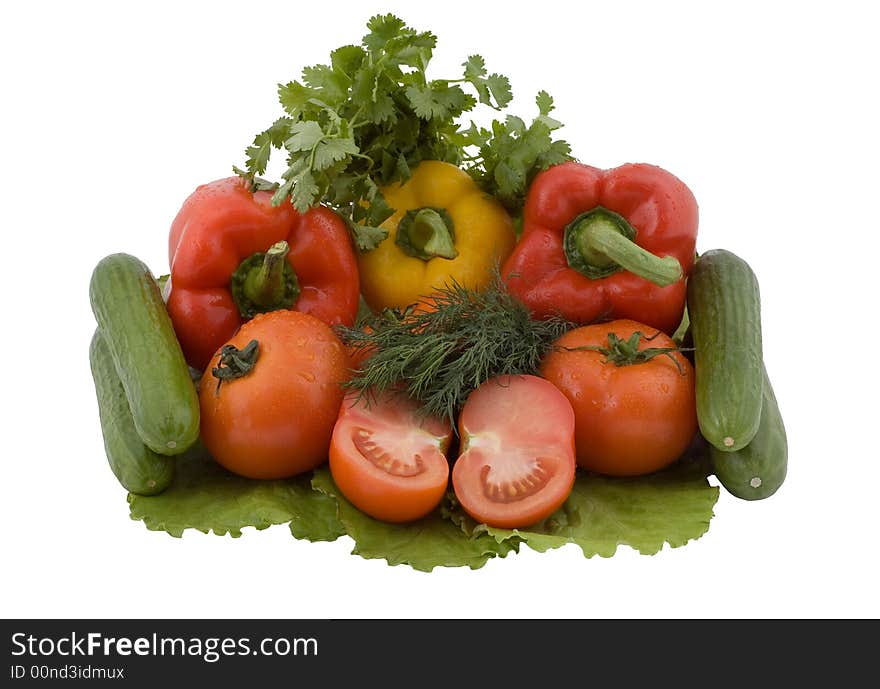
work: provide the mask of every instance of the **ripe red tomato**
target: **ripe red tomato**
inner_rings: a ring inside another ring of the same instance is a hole
[[[445,455],[451,439],[452,427],[439,418],[419,416],[417,404],[403,394],[389,392],[379,396],[358,401],[355,395],[346,398],[341,407],[330,445],[330,467],[333,479],[344,496],[363,512],[375,518],[390,522],[412,521],[428,514],[439,504],[448,487],[449,464]]]
[[[609,332],[625,342],[637,332],[643,333],[637,346],[640,351],[649,348],[676,348],[670,337],[652,328],[628,319],[575,328],[562,336],[542,363],[540,373],[559,388],[570,401],[575,412],[577,460],[581,467],[604,474],[616,476],[631,476],[651,473],[670,464],[683,454],[697,431],[693,367],[681,353],[660,354],[647,361],[619,366],[606,359],[606,354],[593,350],[565,351],[581,347],[609,347]]]
[[[575,420],[571,405],[555,386],[536,376],[502,376],[485,382],[468,397],[459,419],[461,450],[452,472],[454,491],[463,509],[477,521],[500,528],[516,528],[530,525],[548,517],[564,503],[571,491],[575,476],[574,436]]]
[[[200,385],[201,436],[206,448],[219,463],[232,472],[250,478],[271,479],[284,478],[312,469],[326,460],[332,431],[343,396],[342,384],[349,374],[350,361],[345,348],[328,325],[315,317],[298,311],[279,310],[257,316],[245,324],[228,343],[242,351],[252,339],[258,341],[258,357],[252,370],[239,378],[218,383],[211,370],[219,364],[219,352],[212,358]]]

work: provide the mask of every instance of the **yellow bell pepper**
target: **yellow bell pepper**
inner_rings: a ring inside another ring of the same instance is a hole
[[[504,262],[516,243],[512,220],[498,201],[483,192],[466,172],[451,164],[438,161],[423,161],[414,170],[410,179],[381,189],[382,194],[395,213],[381,225],[389,234],[377,247],[358,256],[361,290],[368,305],[375,310],[391,307],[402,308],[420,301],[453,279],[467,288],[479,289],[490,281],[493,264]]]

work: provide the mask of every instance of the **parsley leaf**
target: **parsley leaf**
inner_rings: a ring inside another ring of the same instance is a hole
[[[540,91],[535,98],[539,113],[529,126],[520,118],[509,114],[503,121],[493,120],[491,130],[482,129],[471,123],[471,127],[462,134],[465,142],[478,148],[479,152],[467,171],[489,193],[497,197],[515,218],[521,215],[527,189],[536,174],[549,167],[571,159],[569,143],[561,140],[553,140],[552,133],[562,126],[560,122],[550,117],[549,113],[554,109],[553,98],[545,91]]]
[[[285,143],[285,147],[292,153],[303,151],[310,151],[323,137],[324,133],[320,125],[313,121],[300,121],[291,126],[290,131],[292,135]]]
[[[507,77],[499,74],[492,74],[486,79],[486,84],[494,99],[498,108],[503,108],[511,101],[513,96],[509,80]]]
[[[315,203],[319,192],[319,188],[311,171],[305,170],[296,177],[296,181],[292,189],[291,198],[292,204],[297,208],[309,208]]]
[[[351,79],[361,66],[366,56],[364,49],[359,46],[351,45],[347,45],[334,50],[331,54],[331,64],[333,72],[345,75]]]
[[[473,98],[464,93],[461,88],[455,85],[451,86],[444,82],[434,82],[424,86],[410,86],[406,88],[405,92],[416,115],[425,120],[431,120],[435,119],[446,120],[472,108],[475,104]]]
[[[313,150],[313,168],[318,171],[326,170],[336,163],[344,160],[349,156],[357,153],[359,149],[352,138],[334,138],[321,141],[317,144]]]
[[[402,34],[405,30],[409,30],[401,19],[389,13],[385,15],[377,15],[371,18],[367,23],[367,27],[370,32],[363,39],[364,45],[374,53],[379,53],[389,41]]]
[[[310,99],[316,96],[314,90],[297,82],[291,82],[287,84],[278,86],[278,94],[279,100],[284,110],[293,118],[298,118],[307,105]]]
[[[464,71],[464,81],[471,84],[478,93],[480,103],[492,106],[498,109],[504,108],[512,99],[512,92],[508,78],[497,73],[487,76],[484,59],[479,55],[472,55],[463,63]]]
[[[510,82],[504,75],[489,72],[481,55],[470,55],[463,64],[462,79],[428,79],[427,72],[438,39],[429,31],[417,31],[392,14],[371,16],[360,45],[344,45],[332,51],[328,63],[304,67],[300,80],[277,85],[278,99],[285,114],[258,135],[246,149],[244,169],[232,168],[251,183],[251,188],[274,189],[273,204],[289,201],[301,213],[322,202],[345,218],[356,246],[363,252],[372,249],[388,236],[381,226],[393,213],[379,190],[383,186],[408,179],[413,169],[423,160],[438,160],[463,165],[487,193],[496,195],[512,213],[520,210],[527,186],[538,170],[571,157],[567,143],[552,140],[551,132],[562,125],[548,114],[553,110],[553,100],[544,90],[537,95],[538,116],[529,127],[519,118],[508,116],[485,130],[472,123],[465,129],[458,120],[479,104],[501,111],[513,100]],[[261,179],[275,150],[285,150],[287,167],[279,186]]]
[[[374,248],[388,236],[388,231],[378,227],[356,224],[351,225],[355,243],[358,249],[362,251],[368,251]]]
[[[542,90],[536,95],[536,105],[538,106],[540,115],[548,115],[554,108],[554,103],[552,98],[546,91]]]
[[[252,171],[254,175],[260,175],[264,173],[273,148],[281,148],[291,122],[289,118],[281,117],[271,127],[256,136],[252,145],[246,149],[246,163],[248,170]]]
[[[465,79],[472,82],[485,76],[487,72],[485,65],[485,60],[479,55],[475,54],[468,57],[466,61],[462,65],[464,68],[464,75]]]

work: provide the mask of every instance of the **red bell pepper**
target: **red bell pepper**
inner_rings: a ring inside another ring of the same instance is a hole
[[[246,182],[237,176],[202,185],[187,198],[172,224],[169,237],[170,289],[167,305],[178,338],[189,364],[202,371],[219,348],[234,334],[242,323],[257,313],[281,309],[293,309],[310,314],[330,324],[353,325],[358,308],[359,290],[357,261],[345,222],[328,208],[316,207],[301,215],[287,202],[272,207],[270,191],[250,191]]]
[[[580,324],[603,319],[627,318],[672,333],[682,318],[686,295],[685,279],[693,265],[699,213],[694,195],[678,178],[656,166],[630,163],[608,171],[569,161],[539,173],[531,185],[525,202],[523,232],[520,242],[501,269],[510,292],[519,297],[538,319],[557,314]]]

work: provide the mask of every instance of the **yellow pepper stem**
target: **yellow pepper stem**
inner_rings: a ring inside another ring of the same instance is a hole
[[[426,207],[408,211],[399,222],[396,235],[396,242],[404,252],[411,256],[427,261],[436,258],[453,259],[459,256],[454,244],[454,233],[452,219],[443,209]]]

